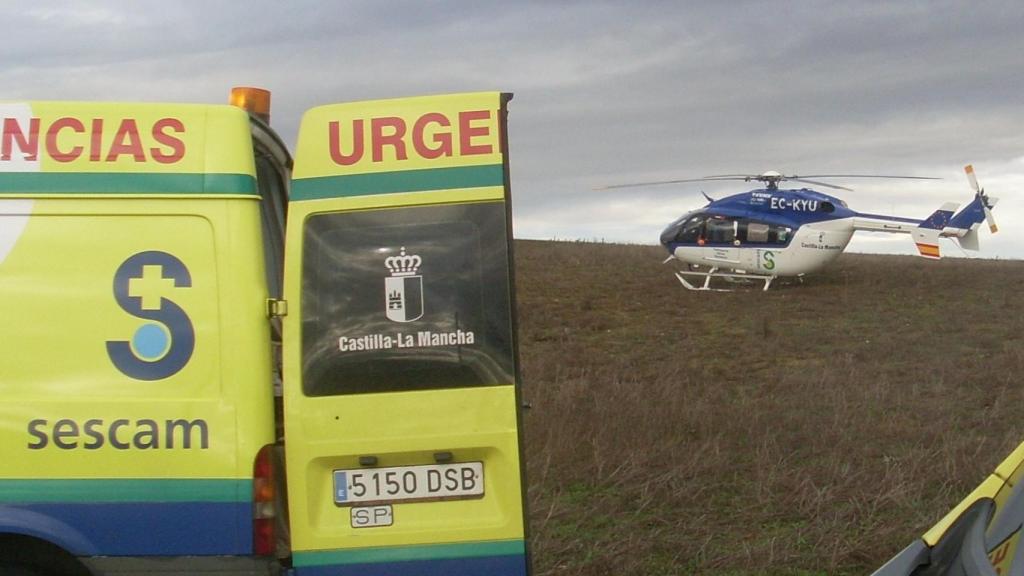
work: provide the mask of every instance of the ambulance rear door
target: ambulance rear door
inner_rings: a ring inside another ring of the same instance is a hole
[[[307,111],[300,129],[288,216],[285,270],[284,365],[285,442],[293,564],[299,574],[519,576],[528,573],[512,271],[507,150],[505,134],[507,93],[475,93],[330,105]]]

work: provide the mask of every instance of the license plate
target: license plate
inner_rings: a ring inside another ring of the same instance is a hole
[[[402,501],[420,501],[479,497],[484,494],[483,462],[468,462],[464,463],[338,470],[334,470],[334,502],[339,505],[345,505]]]

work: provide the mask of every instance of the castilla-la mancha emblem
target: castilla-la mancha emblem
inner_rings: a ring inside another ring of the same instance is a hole
[[[397,322],[411,322],[420,318],[424,313],[422,277],[416,274],[421,264],[421,258],[417,255],[406,255],[406,248],[402,247],[399,256],[392,256],[385,259],[385,265],[389,270],[391,275],[385,278],[386,310],[387,319]]]

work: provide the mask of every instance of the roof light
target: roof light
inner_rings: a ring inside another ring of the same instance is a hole
[[[254,115],[269,124],[270,118],[270,93],[268,90],[252,87],[234,87],[231,91],[229,102],[232,105],[243,109]]]

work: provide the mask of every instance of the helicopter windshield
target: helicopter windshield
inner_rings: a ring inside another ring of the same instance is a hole
[[[668,243],[683,242],[682,238],[692,235],[694,243],[696,240],[696,236],[698,232],[688,231],[694,228],[694,223],[697,223],[697,227],[702,224],[704,219],[703,215],[691,216],[691,214],[685,214],[667,226],[660,236],[660,240],[663,245],[667,245]]]
[[[698,238],[705,234],[707,217],[704,215],[699,215],[690,218],[684,223],[677,237],[677,241],[682,242],[696,242]]]

